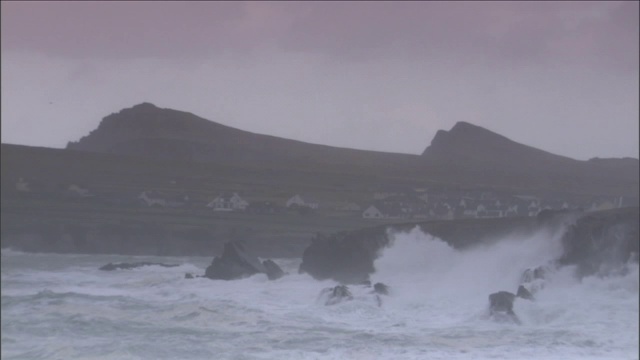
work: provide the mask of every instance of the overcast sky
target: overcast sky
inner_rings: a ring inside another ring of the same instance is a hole
[[[104,116],[146,101],[163,108],[187,111],[216,122],[249,131],[323,144],[362,149],[420,154],[439,129],[449,130],[459,120],[479,125],[528,145],[581,160],[597,157],[638,157],[639,91],[639,38],[638,2],[227,2],[1,2],[2,142],[60,148],[95,129]]]

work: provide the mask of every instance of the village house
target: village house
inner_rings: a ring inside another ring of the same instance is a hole
[[[438,202],[433,205],[429,211],[430,218],[444,220],[450,220],[454,218],[454,210],[452,206],[447,202]]]
[[[407,196],[391,196],[381,200],[377,201],[376,203],[388,209],[397,209],[401,217],[405,217],[407,218],[419,216],[424,218],[428,212],[428,205],[423,201],[415,197]]]
[[[544,210],[565,210],[570,208],[568,202],[561,199],[553,199],[555,200],[550,200],[544,201],[540,207],[542,212],[543,209]]]
[[[592,202],[590,207],[589,207],[588,211],[595,211],[608,210],[613,209],[618,207],[616,203],[617,199],[599,198],[601,199],[597,199]]]
[[[167,202],[165,199],[160,197],[156,194],[152,192],[148,191],[143,191],[138,197],[143,203],[144,204],[150,207],[153,206],[158,206],[163,207],[167,206]]]
[[[379,203],[369,206],[363,213],[363,218],[368,219],[397,219],[410,217],[411,215],[409,214],[396,204],[390,204]]]
[[[477,218],[496,218],[503,217],[503,211],[501,207],[502,203],[498,200],[481,200],[477,206],[476,215]]]
[[[319,205],[317,201],[312,200],[308,198],[303,198],[298,194],[294,195],[294,196],[287,200],[286,204],[285,204],[287,208],[303,207],[307,207],[313,209],[318,209]]]
[[[520,215],[518,210],[519,206],[518,204],[512,204],[508,206],[507,205],[506,209],[503,214],[504,217],[516,217]]]
[[[29,184],[21,177],[17,182],[16,185],[16,190],[19,192],[30,192]]]
[[[90,193],[88,189],[84,188],[81,187],[75,184],[71,184],[67,189],[68,193],[72,195],[73,196],[84,198],[85,197],[90,197],[94,196],[94,195]]]
[[[380,210],[374,205],[370,205],[363,213],[363,218],[368,219],[380,219],[384,218],[384,216]]]
[[[209,203],[206,206],[213,209],[215,211],[242,211],[246,210],[249,205],[249,203],[243,199],[236,193],[224,193],[220,195],[214,199]]]

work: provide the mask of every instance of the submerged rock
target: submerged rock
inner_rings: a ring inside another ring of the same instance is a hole
[[[524,271],[521,277],[521,283],[527,283],[540,279],[545,279],[546,275],[549,270],[548,267],[543,266],[539,266],[533,269],[529,268]]]
[[[238,240],[225,243],[222,256],[214,258],[211,265],[205,271],[204,277],[216,280],[232,280],[247,277],[255,274],[262,273],[266,274],[270,280],[276,279],[284,275],[283,271],[276,263],[271,260],[265,260],[262,264],[257,257],[247,253],[243,245]]]
[[[111,263],[107,264],[99,268],[99,270],[107,271],[111,271],[119,269],[132,269],[144,266],[152,266],[172,267],[176,267],[180,264],[166,264],[162,263],[142,262],[137,262],[135,263],[115,263],[117,264]]]
[[[551,273],[557,270],[557,266],[554,261],[548,265],[544,265],[533,268],[526,269],[521,275],[520,284],[532,296],[537,292],[545,287],[547,279],[548,279]]]
[[[321,291],[319,298],[323,300],[325,305],[333,305],[345,301],[352,300],[353,297],[350,291],[346,285],[338,285],[332,288],[326,288]]]
[[[373,291],[378,294],[384,295],[388,295],[389,293],[389,287],[386,285],[382,283],[378,282],[374,286],[373,285],[374,289]]]
[[[372,293],[376,295],[375,296],[376,302],[378,306],[382,306],[382,299],[379,295],[389,295],[389,287],[383,283],[378,282],[374,284]]]
[[[534,300],[533,296],[530,291],[526,289],[523,285],[520,285],[517,290],[517,292],[516,296],[525,299],[530,300]]]
[[[273,261],[269,259],[262,262],[263,265],[265,269],[266,273],[267,276],[269,280],[274,280],[280,278],[285,275],[284,271]]]
[[[490,311],[493,312],[505,312],[509,314],[513,314],[513,303],[515,299],[516,295],[512,293],[505,291],[499,291],[501,292],[494,293],[489,295]]]

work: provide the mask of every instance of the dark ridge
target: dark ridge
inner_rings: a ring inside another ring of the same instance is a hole
[[[77,141],[68,143],[67,149],[124,155],[155,159],[168,159],[199,162],[233,162],[237,164],[252,164],[277,163],[288,161],[301,164],[317,163],[380,164],[388,164],[392,167],[401,167],[418,160],[418,155],[389,153],[342,148],[313,144],[240,130],[201,118],[191,113],[168,109],[159,108],[149,103],[143,103],[105,117],[96,129]]]

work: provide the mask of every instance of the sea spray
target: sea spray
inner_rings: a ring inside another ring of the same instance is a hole
[[[417,227],[410,231],[388,234],[392,239],[392,245],[383,250],[374,264],[376,271],[372,277],[376,281],[382,281],[403,291],[408,291],[407,296],[429,297],[433,295],[452,297],[456,296],[465,297],[480,295],[485,296],[492,292],[503,290],[515,292],[522,273],[528,268],[543,265],[557,258],[562,252],[560,231],[541,230],[533,234],[521,235],[513,235],[502,240],[458,250],[441,240],[423,232]]]
[[[626,273],[577,278],[574,266],[565,266],[550,274],[535,301],[515,300],[514,311],[522,321],[521,325],[495,323],[485,317],[489,293],[500,290],[515,292],[522,270],[542,265],[561,254],[560,234],[545,232],[528,235],[514,235],[486,244],[460,250],[416,229],[409,232],[393,234],[392,245],[380,253],[370,280],[390,285],[390,295],[384,296],[381,307],[372,301],[371,288],[361,285],[348,285],[354,295],[352,300],[328,306],[315,302],[323,288],[338,285],[334,280],[319,281],[295,271],[299,261],[275,260],[289,275],[270,282],[263,273],[235,281],[184,278],[184,272],[203,273],[212,258],[198,257],[119,257],[111,255],[72,255],[5,253],[2,264],[2,358],[65,359],[107,358],[138,359],[348,359],[352,358],[403,359],[533,359],[638,359],[638,265],[630,262]],[[183,264],[175,269],[152,266],[112,272],[98,271],[99,266],[115,261],[145,261]]]

